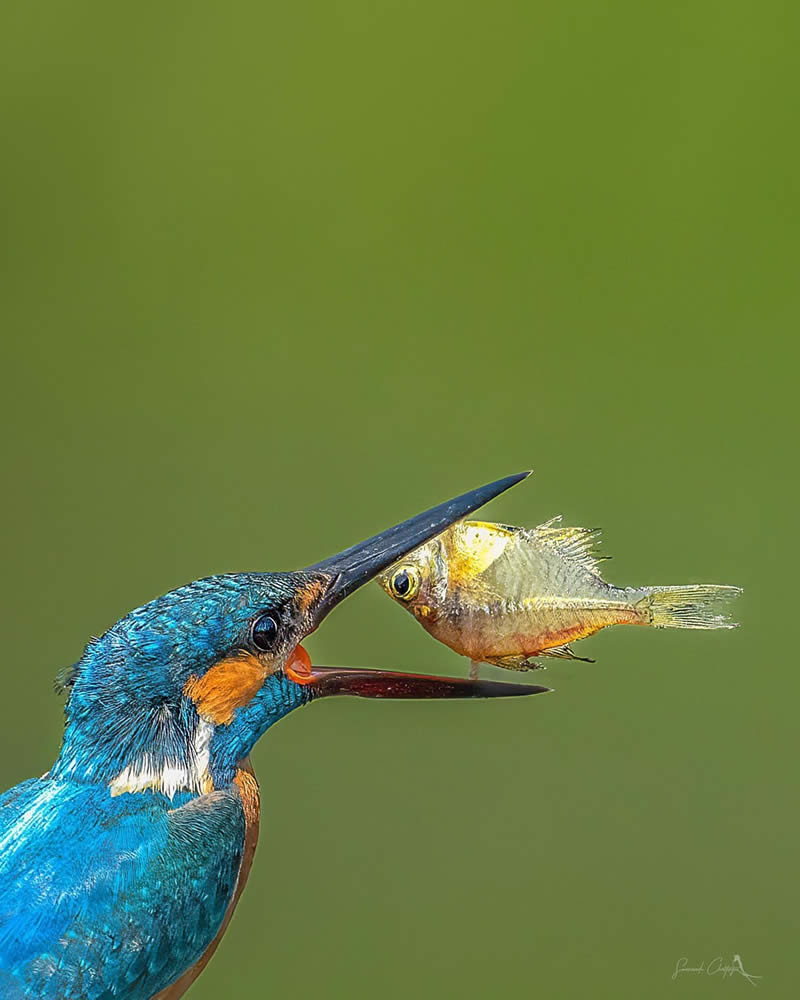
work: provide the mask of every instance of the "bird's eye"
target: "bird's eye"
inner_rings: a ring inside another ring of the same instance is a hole
[[[412,567],[402,567],[394,572],[390,580],[390,588],[393,596],[401,600],[408,601],[412,599],[419,590],[420,580],[418,571]]]
[[[251,632],[253,645],[261,652],[270,652],[274,647],[278,638],[279,630],[278,622],[271,614],[262,614],[253,623]]]

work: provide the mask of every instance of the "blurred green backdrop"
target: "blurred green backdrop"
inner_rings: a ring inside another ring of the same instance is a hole
[[[531,465],[536,476],[488,509],[488,517],[532,525],[562,511],[570,522],[604,526],[609,578],[622,584],[712,581],[743,584],[738,633],[607,631],[583,646],[598,664],[553,664],[545,677],[558,694],[531,702],[398,705],[335,700],[296,714],[266,735],[254,757],[266,801],[259,858],[230,933],[191,997],[402,997],[654,997],[734,995],[749,983],[671,974],[681,955],[696,963],[736,953],[774,997],[796,995],[797,683],[792,640],[796,575],[798,246],[797,5],[705,0],[660,5],[623,2],[232,3],[4,4],[0,29],[4,486],[4,653],[0,772],[4,786],[45,770],[58,750],[62,708],[50,680],[96,634],[132,607],[187,580],[216,571],[299,567],[461,490]],[[372,587],[351,599],[308,645],[316,660],[462,673],[467,667]]]

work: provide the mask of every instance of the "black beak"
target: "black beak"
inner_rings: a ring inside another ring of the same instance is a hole
[[[473,490],[407,520],[308,568],[305,572],[323,575],[329,579],[324,598],[315,606],[314,617],[318,623],[342,600],[400,558],[442,532],[449,526],[482,506],[492,499],[529,476],[529,471],[507,477]]]
[[[313,628],[342,600],[400,558],[443,531],[452,524],[527,477],[531,472],[524,472],[497,481],[464,494],[399,524],[330,558],[309,567],[305,572],[321,580],[326,589],[309,611]],[[542,686],[400,673],[390,671],[323,667],[312,667],[303,648],[299,646],[287,672],[296,682],[309,685],[311,697],[348,694],[374,698],[462,698],[511,696],[541,693],[550,690]]]

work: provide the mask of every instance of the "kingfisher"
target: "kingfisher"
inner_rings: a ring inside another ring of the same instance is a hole
[[[0,795],[0,996],[5,1000],[175,1000],[183,995],[208,963],[227,927],[251,869],[259,828],[261,794],[248,756],[257,740],[286,714],[323,696],[342,695],[400,699],[517,696],[547,691],[540,686],[361,669],[314,666],[301,643],[340,601],[400,558],[524,478],[524,472],[465,493],[301,571],[224,574],[194,581],[134,610],[89,644],[60,682],[67,695],[63,738],[58,759],[44,776],[25,781]]]

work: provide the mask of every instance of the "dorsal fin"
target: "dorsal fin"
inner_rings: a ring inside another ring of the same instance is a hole
[[[600,536],[600,528],[561,527],[562,515],[558,515],[533,529],[523,532],[532,542],[552,547],[561,558],[575,563],[597,577],[601,577],[599,563],[611,557],[599,554],[596,550]]]

